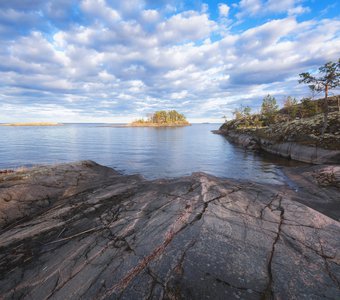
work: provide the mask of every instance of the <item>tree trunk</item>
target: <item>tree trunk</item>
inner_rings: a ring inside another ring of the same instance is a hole
[[[326,84],[325,89],[325,95],[323,108],[324,112],[324,117],[322,130],[322,134],[323,136],[327,128],[328,118],[328,84]]]

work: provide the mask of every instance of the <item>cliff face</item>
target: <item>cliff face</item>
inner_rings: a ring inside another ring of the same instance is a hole
[[[0,284],[1,298],[6,299],[184,299],[267,299],[273,297],[279,299],[318,299],[322,298],[339,299],[340,263],[340,226],[338,222],[306,206],[295,201],[296,194],[284,187],[221,179],[201,173],[179,179],[147,181],[138,176],[124,176],[92,162],[82,162],[49,167],[39,167],[28,171],[0,174],[0,209],[1,213],[0,250]]]
[[[223,124],[218,132],[224,135],[232,141],[237,143],[247,148],[252,149],[263,150],[267,152],[296,160],[309,163],[318,164],[340,164],[340,112],[333,112],[329,114],[329,124],[326,132],[322,137],[320,134],[320,129],[322,125],[322,114],[309,118],[274,124],[268,127],[258,128],[240,128],[237,119]]]

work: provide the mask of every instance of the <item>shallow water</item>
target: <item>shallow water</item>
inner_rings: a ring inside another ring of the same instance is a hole
[[[296,166],[294,162],[287,160],[261,155],[245,150],[230,143],[222,136],[211,133],[211,130],[218,129],[221,124],[195,124],[191,126],[178,128],[129,128],[109,127],[98,124],[67,124],[63,126],[47,127],[0,127],[0,169],[51,163],[69,162],[90,159],[104,165],[112,167],[126,174],[139,173],[149,179],[189,175],[193,172],[201,171],[218,176],[232,178],[250,180],[269,183],[287,183],[286,179],[281,170],[283,166]]]

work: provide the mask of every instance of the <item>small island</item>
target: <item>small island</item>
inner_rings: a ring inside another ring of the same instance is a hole
[[[52,122],[32,122],[24,123],[18,122],[20,123],[8,123],[0,124],[0,126],[60,126],[64,124]]]
[[[157,111],[152,114],[148,116],[146,120],[142,118],[132,122],[127,126],[136,127],[176,127],[187,126],[191,125],[186,119],[186,118],[183,114],[179,113],[175,110],[168,110],[170,111],[160,110],[162,111]]]

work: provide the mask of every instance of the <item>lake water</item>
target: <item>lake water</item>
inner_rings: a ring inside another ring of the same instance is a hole
[[[93,160],[101,164],[112,167],[126,174],[139,173],[149,179],[187,175],[197,171],[201,171],[218,176],[239,179],[248,179],[260,182],[277,183],[284,183],[286,179],[281,170],[283,166],[294,165],[294,163],[284,159],[278,159],[261,155],[248,151],[229,143],[223,136],[212,134],[211,130],[218,129],[221,124],[195,124],[191,126],[178,128],[130,128],[108,127],[98,124],[67,124],[63,126],[49,127],[6,127],[0,126],[0,169],[64,162],[71,162],[79,160]]]

